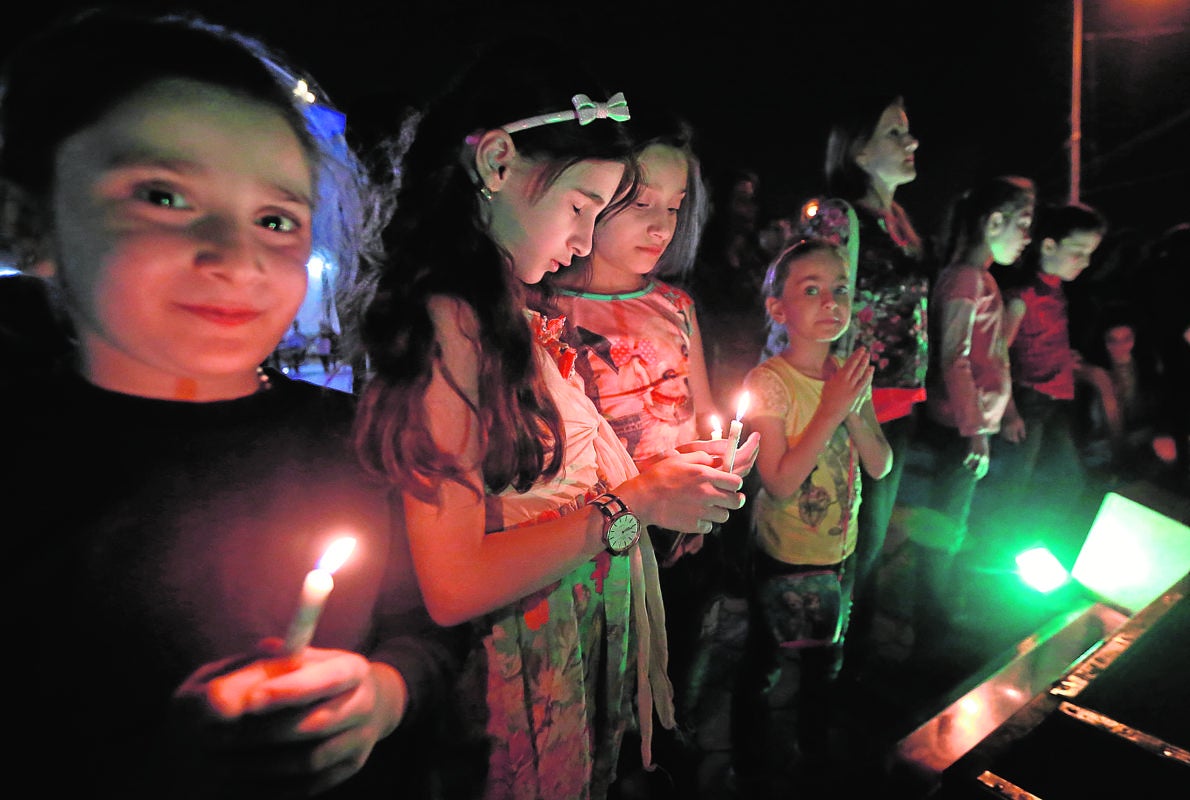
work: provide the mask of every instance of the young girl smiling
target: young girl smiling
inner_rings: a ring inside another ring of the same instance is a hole
[[[413,726],[409,743],[426,751],[390,750],[422,710],[441,703],[451,679],[445,636],[424,614],[401,530],[392,528],[384,484],[369,479],[349,446],[354,398],[259,369],[288,328],[306,294],[307,260],[315,243],[347,271],[369,250],[371,189],[339,130],[314,123],[342,118],[322,98],[316,108],[293,95],[299,77],[260,43],[198,20],[98,12],[81,15],[28,42],[7,62],[0,114],[0,173],[36,232],[27,261],[55,278],[75,342],[65,361],[4,385],[0,413],[9,421],[0,498],[15,540],[5,599],[26,609],[7,631],[12,645],[34,656],[8,706],[23,728],[12,757],[65,797],[102,793],[131,798],[316,794],[335,788],[345,796],[423,788],[435,749],[427,730]],[[333,539],[355,537],[357,555],[341,568],[311,645],[280,657],[276,637],[285,636],[307,575]]]

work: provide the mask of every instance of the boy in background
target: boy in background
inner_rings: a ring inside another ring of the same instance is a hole
[[[1085,481],[1075,437],[1075,388],[1082,357],[1071,345],[1066,284],[1076,279],[1089,265],[1106,232],[1108,223],[1099,211],[1081,202],[1043,209],[1037,216],[1031,246],[1025,251],[1019,280],[1004,282],[1006,340],[1009,346],[1013,391],[998,438],[994,442],[994,480],[1001,509],[1011,509],[1032,522],[1032,529],[1015,523],[1006,533],[1027,546],[1037,530],[1038,513],[1053,514],[1049,530],[1071,525],[1070,514],[1075,513]]]

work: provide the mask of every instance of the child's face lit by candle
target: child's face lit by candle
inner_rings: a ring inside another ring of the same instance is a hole
[[[780,296],[766,298],[766,309],[773,320],[783,326],[792,341],[805,343],[818,343],[835,341],[845,333],[850,324],[852,303],[850,290],[848,266],[842,254],[833,250],[820,249],[789,256],[786,278]]]
[[[296,314],[307,291],[311,220],[311,165],[300,140],[277,109],[210,84],[164,78],[147,84],[62,143],[57,158],[72,168],[56,171],[53,191],[54,265],[72,293],[85,374],[94,383],[126,393],[197,400],[223,399],[252,393],[258,386],[256,368],[274,348]],[[228,263],[251,266],[253,282],[234,283],[213,277],[222,271],[194,268],[196,239],[187,232],[201,209],[205,230],[215,224],[221,242],[235,242],[234,259]],[[161,165],[186,163],[186,181]]]

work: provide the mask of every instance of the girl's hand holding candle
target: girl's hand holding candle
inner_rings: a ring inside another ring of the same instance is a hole
[[[311,641],[324,604],[334,586],[332,574],[343,565],[354,549],[357,540],[351,537],[343,537],[332,542],[314,569],[307,574],[303,585],[299,607],[291,623],[282,648],[282,655],[294,655],[302,651]]]
[[[725,469],[730,472],[734,467],[735,457],[742,431],[742,419],[750,401],[749,393],[745,391],[740,396],[737,406],[737,414],[730,424],[728,434],[728,446],[724,456]]]
[[[722,457],[722,462],[726,471],[731,472],[734,468],[736,453],[742,434],[742,419],[750,400],[749,394],[745,390],[738,401],[736,418],[731,421],[725,450]],[[675,538],[671,547],[662,561],[667,566],[671,565],[682,552],[683,544],[687,537],[686,533],[679,533]],[[711,435],[711,440],[722,440],[722,428],[718,416],[712,414],[710,418],[712,428]]]

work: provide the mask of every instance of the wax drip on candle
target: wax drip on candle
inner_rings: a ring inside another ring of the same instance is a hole
[[[290,624],[283,647],[283,653],[290,655],[296,654],[308,646],[313,637],[316,626],[326,600],[334,587],[333,574],[343,565],[354,549],[357,541],[352,537],[343,537],[332,542],[314,569],[307,574],[303,584],[299,606]]]

